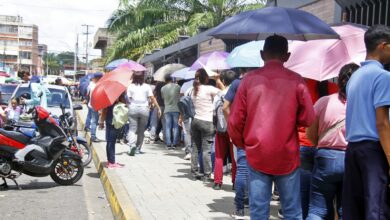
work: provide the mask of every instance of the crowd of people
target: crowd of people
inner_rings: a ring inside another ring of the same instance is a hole
[[[249,71],[242,69],[240,76],[232,70],[223,71],[212,78],[206,69],[198,69],[193,80],[177,82],[168,74],[164,82],[155,83],[140,72],[134,73],[132,83],[115,104],[103,110],[101,116],[90,105],[85,130],[90,130],[93,142],[100,141],[96,136],[96,126],[106,127],[108,168],[119,168],[124,166],[115,162],[115,143],[123,141],[129,145],[129,156],[141,153],[143,143],[152,143],[161,141],[159,133],[163,132],[163,140],[167,150],[174,150],[181,145],[185,153],[184,159],[191,159],[191,172],[193,179],[214,182],[213,189],[220,190],[223,183],[223,163],[231,163],[232,179],[235,192],[235,205],[234,218],[241,220],[244,216],[245,204],[249,202],[250,219],[269,219],[271,195],[278,195],[281,203],[280,214],[286,219],[344,219],[348,220],[369,219],[390,219],[390,180],[389,176],[390,152],[390,126],[389,117],[390,95],[390,74],[383,66],[390,63],[390,28],[383,26],[375,26],[366,31],[365,38],[368,59],[360,65],[348,63],[340,70],[336,85],[329,82],[316,82],[304,78],[283,66],[289,57],[287,39],[277,35],[270,36],[265,41],[261,56],[265,63],[263,67]],[[118,128],[114,126],[117,102],[127,105],[128,121]],[[95,76],[88,89],[90,95],[100,76]],[[149,133],[146,141],[144,133],[147,129]]]

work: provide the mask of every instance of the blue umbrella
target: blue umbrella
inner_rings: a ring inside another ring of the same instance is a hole
[[[278,7],[269,7],[260,9],[248,11],[238,14],[228,19],[213,29],[209,35],[216,38],[225,39],[263,40],[265,40],[268,36],[276,34],[281,35],[290,40],[304,40],[302,41],[318,39],[339,39],[339,35],[328,25],[323,21],[317,17],[307,12],[297,9]]]
[[[232,68],[243,67],[260,67],[264,65],[264,61],[261,58],[260,54],[260,50],[262,50],[264,45],[264,41],[251,41],[251,42],[241,45],[233,49],[233,50],[229,55],[227,58],[227,62]]]
[[[111,62],[107,65],[105,67],[106,69],[111,70],[115,69],[116,68],[120,65],[125,63],[128,62],[128,59],[118,59],[116,60],[115,60]]]
[[[188,80],[186,79],[191,79],[195,78],[195,72],[197,71],[193,70],[190,70],[190,67],[185,67],[187,68],[184,68],[174,72],[173,73],[171,76],[173,77],[185,79]]]

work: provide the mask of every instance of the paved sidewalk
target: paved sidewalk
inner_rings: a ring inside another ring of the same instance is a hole
[[[129,146],[122,144],[116,144],[116,161],[125,165],[125,168],[108,170],[104,167],[104,171],[108,174],[108,178],[116,178],[123,185],[128,194],[119,196],[128,196],[132,207],[134,208],[141,219],[231,219],[230,215],[234,210],[234,193],[232,189],[231,179],[229,175],[224,175],[224,183],[221,190],[212,190],[212,183],[204,183],[201,181],[195,181],[190,179],[190,165],[189,161],[183,160],[184,152],[180,150],[165,150],[164,145],[152,144],[144,144],[142,148],[143,154],[137,154],[133,157],[128,156]],[[101,162],[105,163],[106,159],[105,154],[105,142],[93,143],[93,147],[100,158]],[[274,201],[271,205],[271,219],[277,219],[277,205]],[[104,130],[98,130],[97,135],[99,139],[104,139]],[[85,108],[80,113],[81,118],[85,119],[87,111]],[[248,219],[249,210],[246,208],[245,213]]]

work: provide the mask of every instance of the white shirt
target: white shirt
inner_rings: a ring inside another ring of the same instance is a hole
[[[88,86],[87,89],[87,94],[89,94],[89,98],[88,107],[92,108],[91,103],[92,93],[96,86],[96,84],[92,81],[91,81]]]
[[[194,80],[190,80],[190,81],[184,83],[181,87],[180,92],[181,94],[185,94],[188,89],[193,87],[193,84]]]
[[[197,96],[194,96],[194,92],[192,92],[192,99],[195,109],[195,117],[193,118],[205,121],[212,122],[213,116],[214,105],[213,104],[213,97],[220,91],[219,89],[212,86],[206,85],[200,85],[199,90]]]
[[[144,83],[141,85],[137,85],[132,83],[128,88],[127,90],[127,94],[129,101],[129,106],[136,106],[147,107],[149,104],[149,97],[152,97],[153,95],[150,85]]]

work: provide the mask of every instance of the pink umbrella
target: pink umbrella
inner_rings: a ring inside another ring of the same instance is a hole
[[[332,27],[340,36],[340,40],[317,40],[304,42],[300,41],[295,41],[289,44],[289,49],[291,53],[290,59],[286,62],[285,66],[290,69],[300,74],[304,77],[320,81],[326,80],[338,76],[339,71],[343,65],[352,62],[354,62],[358,64],[365,59],[366,51],[364,41],[364,36],[365,30],[362,28],[350,25],[343,25]]]
[[[118,67],[126,67],[133,71],[139,72],[143,71],[146,71],[146,68],[142,65],[134,61],[130,60],[126,62],[119,65]]]
[[[230,67],[227,63],[226,60],[229,54],[229,53],[222,51],[217,51],[209,53],[208,53],[201,56],[194,62],[190,69],[191,70],[195,70],[200,69],[205,67],[211,70],[221,70],[230,69]]]

